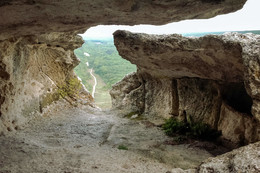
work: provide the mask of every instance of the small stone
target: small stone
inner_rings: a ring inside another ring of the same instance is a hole
[[[94,166],[96,165],[92,166],[92,169],[98,169],[98,166]]]
[[[135,114],[131,116],[131,119],[134,119],[138,117],[140,115],[137,114]]]

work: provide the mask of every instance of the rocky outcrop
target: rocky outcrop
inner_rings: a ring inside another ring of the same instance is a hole
[[[247,146],[239,148],[223,155],[214,158],[210,158],[203,162],[199,167],[197,172],[202,173],[217,172],[226,173],[235,172],[248,173],[246,172],[255,173],[260,172],[260,158],[259,160],[260,154],[260,142],[252,144],[251,144]]]
[[[257,71],[259,67],[258,60],[260,56],[260,36],[249,34],[244,35],[233,33],[217,36],[212,35],[199,38],[186,38],[179,35],[160,35],[135,34],[125,31],[116,31],[114,35],[115,44],[121,56],[137,66],[138,70],[132,79],[127,78],[129,85],[136,83],[143,88],[136,93],[136,89],[126,92],[119,97],[115,94],[123,87],[128,88],[124,85],[125,79],[115,85],[111,91],[113,106],[115,108],[123,108],[128,104],[128,111],[131,112],[131,105],[136,105],[136,95],[143,99],[144,104],[140,104],[133,109],[135,113],[139,111],[135,109],[140,107],[139,112],[148,116],[160,116],[165,118],[173,116],[190,121],[203,122],[208,124],[213,128],[220,130],[227,143],[236,146],[260,140],[259,116],[257,108],[259,98],[257,89],[259,79]]]
[[[101,24],[126,24],[130,25],[139,24],[164,24],[185,19],[206,18],[235,11],[241,8],[246,0],[184,0],[172,1],[164,0],[160,1],[132,0],[128,1],[118,0],[79,0],[75,1],[65,0],[43,0],[39,1],[31,0],[1,0],[0,5],[0,50],[1,48],[0,60],[0,133],[19,128],[18,124],[22,124],[30,119],[30,115],[34,112],[41,111],[41,108],[58,98],[53,94],[57,85],[61,85],[73,77],[73,68],[77,65],[78,61],[73,54],[73,49],[80,47],[82,41],[77,38],[77,34],[84,32],[90,27]],[[87,93],[87,99],[91,99]]]
[[[126,113],[133,112],[131,113],[136,113],[143,112],[145,101],[144,103],[144,98],[143,94],[144,92],[144,88],[142,80],[134,73],[131,73],[124,77],[124,78],[121,82],[116,84],[113,86],[114,90],[111,90],[110,93],[112,99],[112,103],[113,107],[122,110]],[[128,101],[131,100],[131,102]]]
[[[260,154],[260,142],[255,143],[247,145],[247,146],[239,148],[227,153],[213,158],[209,158],[201,163],[202,164],[196,168],[198,169],[194,169],[184,170],[180,168],[173,169],[172,172],[181,173],[216,173],[214,172],[221,173],[229,173],[233,172],[248,173],[248,172],[252,173],[256,173],[260,172],[260,158],[259,160]]]
[[[150,1],[144,0],[128,0],[127,2],[124,0],[79,0],[75,1],[67,0],[39,0],[1,0],[0,5],[1,16],[0,17],[0,41],[14,36],[35,35],[54,32],[70,32],[72,31],[85,32],[89,27],[101,24],[111,25],[112,24],[130,25],[139,24],[148,24],[159,25],[181,20],[188,19],[210,18],[220,14],[229,13],[241,9],[246,0],[179,0],[175,1],[163,0],[154,0]]]
[[[21,125],[31,119],[33,114],[37,112],[42,112],[42,109],[55,100],[59,99],[59,95],[57,92],[58,87],[64,85],[66,81],[76,77],[72,70],[80,62],[73,54],[74,49],[81,45],[82,42],[80,36],[76,39],[71,39],[73,33],[66,35],[59,33],[52,33],[36,36],[26,36],[18,38],[13,38],[0,42],[0,49],[2,50],[0,55],[1,63],[1,71],[0,94],[1,101],[0,118],[0,133],[6,133],[7,131],[11,131],[19,129]],[[69,44],[64,44],[60,45],[62,39],[70,40]]]
[[[207,36],[199,38],[188,38],[177,35],[158,35],[138,34],[134,34],[124,31],[118,31],[114,33],[115,43],[121,56],[132,63],[137,65],[142,72],[148,73],[158,78],[165,77],[170,78],[193,77],[222,81],[235,82],[243,81],[244,69],[242,54],[242,48],[238,41],[228,41],[231,36]]]

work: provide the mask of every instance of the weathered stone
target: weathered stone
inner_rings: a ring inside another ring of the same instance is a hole
[[[177,79],[177,84],[179,107],[179,114],[180,119],[188,118],[186,119],[190,121],[203,122],[209,124],[212,128],[216,128],[218,122],[219,112],[222,100],[221,95],[221,87],[216,81],[194,78],[183,78],[181,79]]]
[[[258,136],[255,135],[257,132],[258,125],[254,121],[251,116],[239,112],[235,110],[229,106],[224,103],[223,103],[221,107],[221,110],[218,125],[218,130],[220,130],[227,140],[229,140],[233,143],[238,145],[238,146],[245,143],[250,143],[259,140]]]
[[[175,168],[171,170],[171,173],[196,173],[196,170],[194,169],[182,170],[184,169],[179,168]]]
[[[124,110],[125,113],[143,113],[144,107],[144,87],[142,80],[136,73],[131,73],[133,74],[129,74],[123,78],[120,82],[113,85],[113,90],[109,91],[112,99],[112,104],[113,108],[118,109]]]
[[[14,36],[35,35],[54,32],[69,32],[78,30],[78,32],[85,32],[89,27],[101,24],[111,25],[112,24],[130,25],[139,24],[150,24],[159,25],[181,20],[188,19],[210,18],[220,14],[230,13],[239,9],[242,8],[246,0],[230,0],[220,1],[212,0],[208,1],[202,0],[179,0],[175,1],[161,0],[160,1],[156,0],[151,1],[143,0],[131,0],[127,1],[123,0],[79,0],[75,1],[67,0],[42,0],[38,1],[30,0],[2,0],[0,4],[0,9],[1,13],[0,20],[0,41]]]
[[[208,79],[233,82],[243,81],[243,72],[244,68],[242,56],[242,48],[238,42],[232,41],[228,41],[228,36],[208,36],[197,38],[182,37],[181,35],[159,35],[137,34],[125,31],[116,31],[114,34],[115,44],[121,56],[125,59],[138,66],[140,71],[148,73],[158,78],[165,77],[171,78],[192,77],[196,77],[204,79]]]
[[[144,80],[145,102],[144,114],[146,115],[153,116],[157,116],[159,115],[165,118],[169,118],[175,111],[176,113],[176,109],[174,109],[175,104],[175,100],[173,100],[173,96],[176,92],[173,87],[173,81],[169,80],[168,78],[164,78],[158,79],[159,78],[154,78],[147,74],[142,74],[143,80]]]
[[[50,37],[54,39],[58,42],[59,39],[64,39],[65,35],[58,33],[53,33],[49,35],[47,34],[37,36],[28,36],[7,40],[0,42],[0,49],[2,50],[0,55],[1,65],[5,71],[5,73],[9,75],[0,81],[0,90],[1,106],[0,110],[1,114],[0,128],[0,132],[6,132],[26,122],[33,117],[31,114],[43,111],[41,109],[59,98],[55,93],[58,85],[64,84],[64,82],[68,79],[74,76],[73,69],[79,62],[73,53],[74,49],[80,45],[82,41],[79,36],[76,40],[71,39],[67,42],[68,44],[63,43],[61,46],[57,46],[55,42],[51,42],[49,38]],[[75,34],[71,33],[66,38],[70,38]],[[15,120],[15,124],[11,123]]]
[[[195,122],[202,122],[208,124],[214,129],[221,130],[224,138],[236,146],[253,142],[260,140],[259,117],[258,113],[259,93],[257,87],[260,80],[258,79],[255,71],[259,68],[257,61],[260,56],[259,52],[260,36],[251,34],[245,34],[231,33],[218,36],[214,35],[210,35],[198,38],[186,38],[179,35],[157,35],[135,34],[125,31],[115,31],[114,36],[115,44],[121,56],[126,59],[137,65],[138,71],[136,75],[142,76],[144,88],[143,92],[145,105],[143,114],[152,116],[156,115],[161,117],[178,116],[179,119]],[[133,98],[129,97],[124,99],[130,104]],[[250,67],[249,62],[255,65]],[[120,102],[120,98],[117,102]]]
[[[172,85],[176,85],[176,81],[172,81],[166,78],[164,79],[156,79],[147,74],[139,74],[133,73],[128,75],[119,82],[112,86],[110,93],[112,100],[112,105],[113,109],[120,110],[126,114],[132,113],[136,113],[143,114],[151,116],[157,116],[159,115],[165,118],[169,118],[173,114],[178,115],[178,107],[176,107],[176,99],[173,99],[176,97],[177,91]]]
[[[90,27],[102,24],[126,24],[130,25],[139,24],[164,24],[185,19],[206,18],[235,11],[242,7],[246,0],[204,1],[206,0],[185,0],[171,1],[165,0],[159,1],[155,0],[151,1],[141,0],[142,1],[133,0],[129,1],[117,0],[79,0],[75,1],[65,0],[42,0],[38,1],[30,0],[2,0],[0,3],[0,47],[1,51],[0,60],[0,107],[1,105],[0,114],[1,118],[0,123],[0,134],[4,126],[10,128],[8,124],[16,117],[21,122],[26,122],[29,118],[23,118],[25,114],[29,114],[35,111],[41,110],[41,107],[51,102],[49,95],[52,92],[55,85],[60,84],[73,75],[73,68],[77,65],[78,61],[73,54],[73,50],[79,47],[82,42],[76,34],[84,32]],[[87,94],[86,99],[91,99],[86,102],[90,103],[92,98]]]
[[[260,172],[260,142],[256,142],[258,143],[251,144],[247,146],[236,149],[230,152],[220,156],[214,158],[210,158],[205,161],[199,166],[198,171],[200,173],[206,173],[217,172],[226,173],[235,172],[248,173],[248,172],[252,173],[256,173]]]

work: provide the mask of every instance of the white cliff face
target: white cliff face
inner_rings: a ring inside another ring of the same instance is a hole
[[[111,92],[113,108],[125,110],[129,112],[140,112],[148,116],[160,116],[166,118],[175,116],[209,124],[213,128],[222,131],[222,135],[225,140],[237,146],[243,144],[258,141],[260,137],[258,106],[258,78],[256,70],[259,66],[257,60],[260,56],[259,52],[260,42],[260,36],[249,34],[244,35],[240,34],[227,34],[219,36],[215,36],[211,35],[199,38],[187,38],[177,35],[171,35],[165,36],[141,34],[135,34],[125,31],[116,31],[114,35],[115,44],[121,56],[132,63],[137,65],[138,69],[137,73],[127,77],[120,82],[113,86]],[[129,88],[135,83],[139,83],[141,90],[134,87],[130,90],[126,92],[123,88]],[[136,95],[142,99],[142,104],[136,105]]]

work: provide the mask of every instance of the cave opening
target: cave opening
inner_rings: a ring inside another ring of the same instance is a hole
[[[82,42],[74,40],[74,35],[83,29],[100,23],[111,24],[115,23],[134,24],[148,23],[159,24],[187,19],[202,18],[208,18],[237,10],[242,7],[242,0],[235,2],[216,0],[220,5],[212,0],[160,1],[95,1],[82,0],[74,1],[18,1],[4,0],[0,5],[2,11],[1,30],[1,39],[11,39],[0,43],[1,57],[5,58],[3,62],[7,64],[6,68],[0,69],[1,86],[0,105],[0,172],[58,172],[114,172],[135,172],[139,170],[146,172],[173,172],[191,168],[191,171],[197,171],[223,169],[223,170],[240,169],[240,165],[230,165],[237,154],[239,158],[243,153],[239,155],[240,151],[225,155],[228,164],[214,168],[210,162],[215,162],[207,159],[213,155],[201,149],[206,148],[218,148],[207,143],[196,143],[192,146],[187,144],[178,145],[174,148],[174,140],[182,140],[177,138],[170,142],[158,129],[160,125],[145,120],[141,122],[127,121],[108,113],[110,112],[100,113],[91,106],[77,104],[79,100],[73,100],[76,104],[69,105],[64,99],[56,104],[48,95],[58,87],[59,83],[70,86],[67,78],[75,77],[72,69],[77,63],[75,56],[71,56],[71,51]],[[108,50],[101,54],[101,47],[110,45],[103,41],[97,40],[91,40],[92,47],[85,41],[86,48],[92,48],[75,50],[75,55],[80,54],[81,64],[75,69],[76,73],[87,74],[85,78],[79,76],[97,101],[98,93],[93,91],[93,85],[98,89],[101,79],[104,85],[99,88],[106,91],[108,99],[108,86],[119,80],[108,82],[116,74],[121,73],[123,68],[117,68],[117,64],[122,65],[122,63],[112,64],[111,56],[116,52]],[[250,103],[246,95],[242,97],[243,102],[237,102],[236,99],[241,99],[240,93],[246,91],[238,86],[228,86],[224,96],[227,102],[236,109],[242,107],[241,111],[248,111]],[[232,21],[242,21],[228,19],[228,23],[223,22],[211,24],[215,29],[221,26],[233,26]],[[249,163],[252,159],[256,164],[257,156],[250,154],[250,160],[241,166],[253,169],[257,167]],[[28,127],[12,134],[2,137],[1,134],[14,132],[28,122]],[[197,33],[198,26],[205,28],[205,26],[193,23],[192,27],[186,27]],[[41,115],[37,112],[39,104],[44,105],[43,97],[50,106],[40,107]],[[167,91],[159,85],[158,89],[162,97]],[[19,56],[25,59],[19,63],[11,59]],[[99,52],[102,59],[96,58],[90,59]],[[255,154],[256,149],[251,145],[250,152]],[[20,73],[15,77],[13,69]],[[241,134],[246,134],[239,131],[242,127],[235,130]],[[16,41],[11,41],[12,37],[17,37]],[[136,52],[142,47],[135,47]],[[165,104],[158,104],[162,109]],[[16,55],[15,47],[20,53]],[[149,106],[154,104],[144,102]],[[245,26],[240,22],[238,26]],[[170,33],[177,33],[171,29]],[[228,136],[233,136],[229,132]],[[122,149],[127,151],[117,151]],[[109,66],[112,73],[108,70]],[[157,111],[165,111],[161,109]]]
[[[74,53],[81,62],[74,70],[76,74],[81,80],[94,99],[95,105],[102,109],[110,109],[112,105],[111,98],[109,92],[112,88],[112,85],[120,81],[126,75],[132,72],[136,72],[136,65],[131,64],[130,62],[124,59],[119,55],[114,43],[112,34],[106,35],[98,34],[100,35],[89,35],[88,31],[93,29],[91,28],[83,35],[81,35],[84,42],[83,46],[73,51]]]
[[[240,113],[245,113],[252,116],[251,110],[253,102],[251,97],[247,94],[244,84],[244,83],[240,82],[242,83],[230,83],[225,85],[224,90],[222,96],[224,101],[230,106],[237,111],[242,112]]]

